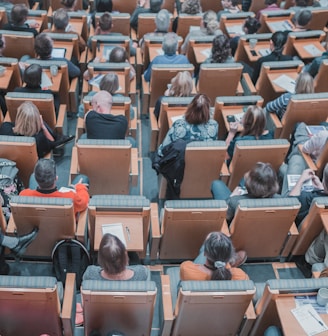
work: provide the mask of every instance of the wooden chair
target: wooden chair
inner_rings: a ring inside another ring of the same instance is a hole
[[[200,26],[202,19],[202,15],[200,14],[192,15],[181,13],[179,15],[177,31],[176,30],[177,35],[182,37],[184,40],[187,35],[188,35],[190,28],[190,26]]]
[[[222,13],[221,17],[220,18],[220,29],[221,29],[223,33],[230,37],[237,35],[242,32],[242,27],[247,17],[255,17],[255,14],[252,12],[244,12],[232,13],[226,12],[228,13]]]
[[[37,28],[39,32],[41,32],[46,29],[48,29],[48,20],[47,11],[45,10],[34,10],[30,9],[28,12],[28,20],[35,20],[40,24],[39,28]]]
[[[53,44],[54,48],[66,48],[66,51],[65,58],[71,60],[73,56],[76,60],[80,60],[80,53],[78,41],[78,35],[76,34],[63,34],[48,32],[47,35],[50,36],[53,41]]]
[[[90,180],[90,187],[89,191],[91,195],[100,194],[129,194],[130,185],[137,185],[138,173],[137,148],[131,148],[131,143],[127,140],[102,140],[80,139],[73,148],[70,175],[72,181],[78,173],[87,175]],[[105,169],[98,169],[102,167]]]
[[[228,335],[247,335],[256,318],[252,304],[252,299],[256,290],[253,281],[248,280],[224,281],[183,281],[179,282],[179,267],[168,268],[166,275],[161,276],[164,318],[162,336],[169,336],[186,335],[193,336],[202,335],[206,329],[206,335],[215,335],[219,336]]]
[[[229,189],[232,190],[237,186],[244,175],[249,170],[258,162],[272,163],[271,164],[276,172],[284,161],[290,146],[289,142],[284,139],[275,139],[271,140],[243,140],[237,141],[229,168],[230,176],[228,184]]]
[[[121,13],[117,12],[118,13],[111,13],[112,21],[112,27],[111,31],[113,32],[120,33],[123,35],[128,36],[130,35],[130,14],[125,12]],[[98,25],[99,19],[103,13],[99,12],[95,14],[95,18],[96,26]],[[91,35],[90,33],[91,37],[93,34]]]
[[[0,275],[0,317],[1,333],[8,336],[21,335],[40,335],[45,333],[55,335],[60,335],[64,334],[70,336],[74,335],[75,303],[75,274],[69,272],[66,277],[65,291],[63,292],[62,283],[58,282],[56,278],[51,276],[24,276]]]
[[[328,84],[326,78],[327,80],[328,72],[328,60],[323,60],[323,61],[320,66],[319,70],[316,76],[315,75],[314,84],[315,92],[319,93],[320,92],[328,92]]]
[[[238,206],[236,213],[229,227],[231,235],[231,239],[236,250],[245,250],[249,259],[260,259],[265,260],[268,258],[274,259],[281,258],[286,258],[289,254],[297,238],[298,232],[294,221],[301,205],[296,198],[273,198],[271,199],[256,199],[240,200]]]
[[[209,10],[214,10],[212,11],[218,12],[222,10],[223,10],[223,8],[221,2],[210,0],[202,0],[200,1],[201,7],[203,12],[205,12]]]
[[[226,202],[215,200],[178,200],[174,201],[165,201],[163,212],[160,217],[160,226],[157,221],[152,221],[151,250],[150,254],[152,260],[166,261],[192,259],[196,259],[200,247],[209,233],[215,231],[222,231],[227,229],[225,220],[227,207]]]
[[[2,26],[8,23],[8,17],[6,9],[4,7],[0,7],[0,28],[1,30]]]
[[[162,4],[161,9],[167,9],[171,14],[175,13],[175,6],[176,4],[174,0],[164,0]]]
[[[99,248],[99,244],[102,236],[101,231],[101,224],[121,223],[125,228],[125,233],[128,249],[137,252],[140,258],[146,258],[148,240],[151,223],[154,217],[158,217],[157,204],[151,204],[149,200],[143,196],[137,195],[94,195],[90,201],[88,209],[88,223],[90,244],[92,251],[97,251]]]
[[[109,62],[108,61],[103,53],[104,46],[111,46],[113,47],[120,46],[127,50],[128,57],[130,54],[130,40],[129,36],[123,36],[117,35],[119,36],[101,35],[95,35],[91,37],[92,52],[92,56],[90,57],[94,58],[97,56],[101,58],[105,58],[105,61]]]
[[[224,141],[194,141],[187,144],[185,155],[185,165],[183,181],[182,181],[180,189],[180,199],[191,199],[212,198],[211,187],[212,181],[219,178],[222,168],[223,168],[227,149]],[[159,196],[160,200],[165,198],[166,188],[166,179],[162,178],[160,186]],[[203,165],[205,161],[207,165]]]
[[[284,10],[279,10],[269,11],[263,12],[260,18],[261,27],[259,28],[258,33],[268,33],[277,31],[281,31],[292,30],[293,26],[292,22],[291,20],[294,14],[294,12],[290,10],[282,9]]]
[[[161,108],[158,122],[154,114],[155,113],[150,112],[151,133],[150,150],[153,153],[157,148],[163,141],[169,129],[173,122],[174,117],[183,115],[186,111],[187,107],[190,103],[194,97],[163,97],[161,104]]]
[[[298,228],[299,234],[295,244],[291,252],[291,256],[299,256],[304,255],[311,244],[316,237],[320,234],[322,230],[327,230],[328,208],[327,209],[328,201],[328,197],[316,197],[312,202],[308,214],[301,223]]]
[[[326,35],[324,31],[320,30],[310,30],[312,31],[298,32],[289,32],[287,40],[284,50],[284,54],[293,56],[297,56],[301,59],[305,61],[307,60],[311,60],[315,57],[320,56],[326,50],[321,46],[321,42],[324,41]],[[313,46],[317,52],[316,54],[308,53],[305,48],[307,46]]]
[[[18,59],[14,58],[1,57],[0,60],[0,65],[5,67],[6,68],[6,72],[4,77],[2,77],[1,82],[1,89],[7,92],[9,92],[22,85],[21,73],[18,62]],[[5,78],[7,78],[7,81],[5,81]]]
[[[296,123],[303,122],[309,125],[316,125],[326,120],[328,116],[328,93],[316,93],[312,94],[296,94],[292,96],[289,102],[285,114],[280,122],[276,114],[270,114],[269,116],[274,123],[275,131],[275,138],[288,139],[294,130]]]
[[[218,138],[221,140],[225,140],[227,135],[228,130],[226,125],[228,124],[226,119],[227,115],[232,115],[236,113],[241,113],[249,107],[247,106],[254,105],[262,107],[263,103],[263,97],[256,95],[252,96],[227,96],[217,97],[215,101],[214,112],[213,119],[217,121],[219,125],[219,133]]]
[[[51,15],[52,13],[52,12],[60,8],[64,8],[65,7],[61,4],[60,0],[47,0],[50,1],[50,6],[52,10]],[[75,10],[81,11],[82,9],[83,11],[82,0],[77,0],[75,6]]]
[[[272,82],[282,75],[290,76],[291,80],[295,80],[300,72],[301,72],[304,65],[302,61],[297,60],[295,61],[288,61],[266,62],[262,63],[261,71],[258,79],[255,86],[258,94],[264,99],[264,106],[268,102],[273,100],[280,96],[281,94],[287,91],[283,88],[277,85]]]
[[[34,59],[29,59],[24,63],[31,64],[38,64],[42,67],[45,72],[50,72],[49,70],[51,65],[57,65],[58,69],[58,75],[57,75],[60,80],[59,87],[58,91],[52,87],[52,91],[59,94],[61,104],[65,104],[67,106],[67,110],[70,112],[76,113],[78,108],[79,83],[79,78],[75,78],[70,81],[68,74],[67,62],[63,61],[44,60]],[[55,79],[52,80],[55,81]]]
[[[8,159],[16,162],[17,167],[19,170],[19,176],[25,186],[29,186],[29,179],[34,170],[35,165],[38,160],[38,157],[35,139],[33,137],[13,136],[8,136],[0,135],[0,157]]]
[[[35,57],[34,44],[34,37],[33,33],[29,32],[24,32],[5,30],[0,30],[0,34],[5,38],[5,47],[2,52],[3,56],[15,58],[20,59],[23,55],[28,55],[31,57]],[[24,48],[19,48],[16,46],[24,46]]]
[[[16,119],[17,109],[22,103],[26,101],[30,101],[34,103],[37,107],[43,119],[49,126],[53,130],[60,134],[67,134],[67,126],[66,105],[60,105],[57,118],[54,105],[54,99],[52,94],[40,93],[41,94],[30,93],[8,92],[5,98],[10,120],[10,121],[15,122]]]
[[[262,297],[258,301],[255,307],[257,317],[253,327],[249,335],[252,336],[263,335],[265,330],[270,326],[274,325],[280,327],[282,326],[285,335],[300,335],[305,332],[295,318],[291,310],[295,307],[295,298],[299,296],[310,295],[315,295],[319,289],[328,286],[328,278],[321,278],[319,279],[283,279],[267,280]],[[285,322],[283,326],[281,322]]]
[[[75,238],[83,243],[87,244],[85,235],[86,231],[86,211],[79,214],[78,224],[76,221],[73,200],[69,198],[62,198],[19,196],[11,197],[11,202],[10,202],[12,214],[8,224],[7,233],[13,234],[17,231],[20,236],[31,231],[34,227],[38,227],[39,231],[37,236],[27,249],[25,255],[31,256],[40,259],[50,259],[52,255],[52,251],[55,245],[59,240]]]
[[[142,103],[142,110],[144,114],[148,114],[148,107],[154,107],[157,100],[164,93],[167,88],[167,84],[169,84],[172,78],[176,76],[178,72],[183,71],[189,71],[192,75],[194,71],[194,66],[190,64],[163,64],[159,65],[153,65],[152,70],[151,80],[149,84],[142,78],[143,82],[142,83],[143,92]]]
[[[86,280],[82,282],[81,291],[83,303],[84,317],[84,330],[87,335],[95,331],[99,331],[103,335],[111,334],[114,330],[125,335],[150,335],[157,291],[156,283],[152,281],[104,281]]]
[[[328,20],[327,21],[328,14],[328,7],[313,7],[309,9],[311,9],[312,17],[311,21],[310,21],[306,27],[309,30],[325,30],[323,29],[327,26]]]
[[[193,36],[191,35],[189,39],[188,44],[186,50],[186,55],[189,61],[195,66],[196,72],[197,73],[198,73],[199,67],[207,58],[208,52],[210,52],[212,48],[213,40],[215,37],[215,35],[201,36]]]
[[[259,1],[252,2],[250,8],[249,7],[249,12],[252,12],[256,14],[261,10],[265,8],[266,8],[265,0],[257,0]],[[281,0],[278,0],[277,3],[278,7],[280,6]]]
[[[113,5],[113,11],[116,12],[125,13],[129,13],[131,16],[134,11],[136,7],[136,1],[134,0],[128,0],[123,3],[121,0],[114,0],[112,1]]]

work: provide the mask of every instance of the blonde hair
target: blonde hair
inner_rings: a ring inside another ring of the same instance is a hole
[[[31,102],[26,101],[19,106],[17,110],[15,125],[13,129],[15,133],[25,136],[33,136],[40,132],[42,127],[41,123],[40,114],[38,108]]]
[[[171,86],[169,90],[169,96],[180,97],[186,97],[190,96],[193,88],[193,83],[192,78],[189,72],[187,71],[182,71],[177,74],[171,81]]]
[[[302,72],[304,73],[299,74],[298,78],[296,79],[295,92],[297,94],[310,93],[314,93],[314,81],[312,76],[307,72]]]

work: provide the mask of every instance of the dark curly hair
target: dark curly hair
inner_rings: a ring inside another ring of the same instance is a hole
[[[212,59],[211,63],[223,63],[227,60],[230,55],[231,57],[231,50],[229,38],[226,35],[222,34],[217,36],[213,39],[212,50]]]

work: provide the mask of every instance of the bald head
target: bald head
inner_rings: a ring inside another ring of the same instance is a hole
[[[99,113],[108,114],[111,112],[112,103],[113,101],[112,96],[109,92],[102,90],[97,93],[92,97],[92,101],[91,102],[93,110]]]

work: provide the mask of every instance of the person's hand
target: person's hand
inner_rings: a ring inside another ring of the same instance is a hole
[[[302,183],[310,179],[313,180],[314,176],[315,178],[315,174],[314,171],[311,169],[306,169],[306,171],[305,169],[301,175],[300,179]]]
[[[232,133],[237,133],[238,127],[240,123],[236,121],[234,122],[230,122],[229,125],[229,131]]]
[[[84,80],[89,81],[91,78],[89,70],[86,70],[83,74],[83,76]]]
[[[319,178],[318,176],[314,175],[312,178],[312,183],[315,188],[319,189],[323,189],[323,187],[322,183]]]
[[[32,20],[28,22],[28,26],[31,28],[39,28],[40,26],[41,25],[37,22],[38,21]]]
[[[87,183],[82,183],[83,181],[82,177],[75,185],[71,184],[70,187],[74,188],[74,190],[77,184],[82,184],[86,186],[87,187],[89,187],[89,184]]]

